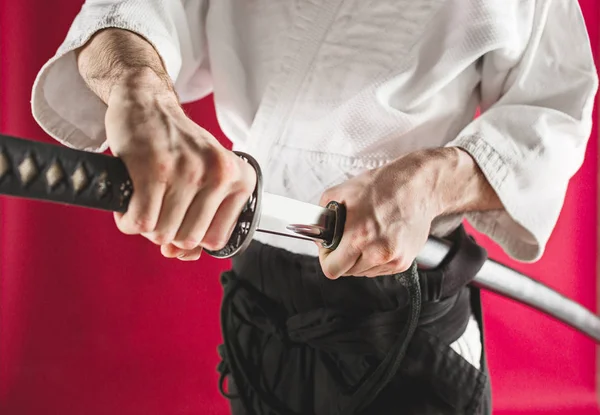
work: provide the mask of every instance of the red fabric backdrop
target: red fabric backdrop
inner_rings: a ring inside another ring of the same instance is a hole
[[[206,257],[197,263],[183,263],[162,259],[157,248],[141,239],[118,234],[110,214],[0,197],[0,414],[15,415],[44,414],[228,414],[226,402],[217,392],[216,346],[220,342],[218,308],[221,292],[217,275],[229,265]],[[496,414],[599,414],[595,388],[595,344],[583,336],[538,313],[493,295],[485,294],[487,346],[492,374]],[[35,74],[60,43],[81,2],[77,0],[0,1],[0,132],[48,141],[29,113],[30,90]],[[594,130],[585,165],[572,182],[563,213],[543,259],[534,265],[513,264],[519,269],[535,276],[590,308],[596,309],[597,163],[597,134]],[[193,117],[221,138],[209,99],[187,107]],[[581,0],[596,53],[598,44],[597,24],[600,20],[600,3],[596,0]],[[488,241],[492,257],[512,262]]]

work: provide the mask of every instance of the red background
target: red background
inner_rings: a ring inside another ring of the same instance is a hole
[[[44,414],[227,414],[226,401],[217,393],[216,346],[220,342],[218,309],[221,292],[217,276],[229,263],[206,258],[192,264],[162,259],[157,248],[141,238],[123,236],[115,229],[111,214],[0,197],[0,414],[15,415]],[[519,305],[486,293],[485,298],[487,347],[493,380],[495,414],[599,414],[596,394],[595,343],[565,326]],[[82,1],[75,0],[0,1],[0,132],[40,140],[49,140],[31,118],[29,103],[31,86],[37,71],[57,48]],[[514,264],[487,240],[492,257],[508,262],[595,310],[596,306],[597,199],[597,131],[593,133],[585,165],[572,182],[561,218],[543,259],[534,265]],[[217,127],[211,102],[207,100],[187,107],[193,118],[223,139]],[[595,52],[599,52],[597,24],[600,20],[600,3],[596,0],[581,0]]]

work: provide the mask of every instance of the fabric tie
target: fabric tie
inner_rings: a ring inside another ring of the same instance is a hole
[[[302,345],[326,352],[376,356],[382,360],[350,394],[341,397],[337,414],[353,414],[367,406],[387,384],[397,371],[418,322],[421,305],[421,295],[416,263],[406,272],[395,276],[397,281],[409,291],[409,303],[395,310],[354,315],[346,309],[319,308],[307,312],[289,315],[285,309],[276,302],[266,296],[249,283],[238,278],[232,273],[223,273],[223,283],[225,290],[221,315],[224,343],[219,349],[222,359],[218,369],[221,374],[220,385],[221,393],[230,398],[238,398],[225,394],[223,384],[226,376],[231,373],[236,383],[243,382],[270,410],[282,415],[297,415],[265,388],[265,383],[253,376],[257,371],[251,367],[253,362],[248,362],[237,340],[237,334],[230,326],[233,317],[266,335],[275,336],[287,349]],[[242,387],[239,398],[243,401],[248,398]]]

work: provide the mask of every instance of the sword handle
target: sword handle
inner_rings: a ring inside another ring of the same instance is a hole
[[[0,194],[117,212],[126,213],[134,190],[132,181],[125,164],[121,159],[104,154],[78,150],[55,144],[23,139],[0,134]],[[236,153],[255,168],[257,176],[257,185],[241,214],[226,247],[216,251],[205,250],[209,255],[219,258],[227,258],[243,251],[249,244],[256,230],[260,216],[260,204],[262,193],[262,175],[259,165],[249,154]]]
[[[126,212],[133,190],[132,183],[124,163],[118,158],[98,153],[94,153],[77,150],[58,145],[0,135],[0,194],[16,196],[118,212]]]

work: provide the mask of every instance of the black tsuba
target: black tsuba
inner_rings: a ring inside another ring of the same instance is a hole
[[[244,207],[240,215],[232,233],[226,245],[217,251],[203,250],[208,254],[216,258],[224,259],[232,257],[244,251],[249,245],[257,228],[259,222],[261,210],[262,188],[263,188],[262,175],[258,162],[251,156],[242,152],[233,152],[252,166],[256,170],[257,181],[255,189]]]

